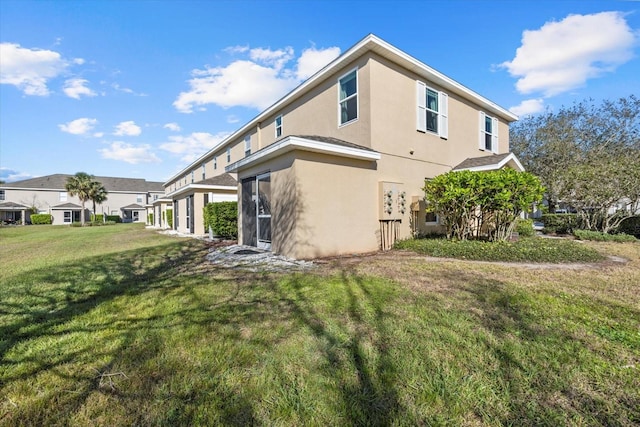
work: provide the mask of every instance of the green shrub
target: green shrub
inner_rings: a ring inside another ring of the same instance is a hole
[[[169,228],[173,229],[173,218],[172,209],[167,209],[166,212],[166,218]]]
[[[574,241],[562,239],[552,239],[535,237],[516,241],[494,241],[466,240],[468,241],[439,239],[410,239],[397,242],[394,248],[409,250],[435,257],[439,257],[486,261],[567,263],[568,262],[591,262],[600,261],[605,258],[592,248]]]
[[[53,218],[51,214],[33,214],[30,216],[31,222],[31,223],[35,225],[48,224],[52,224],[53,220]]]
[[[154,223],[153,218],[154,217],[153,213],[149,213],[147,216],[147,223],[151,225],[155,224]]]
[[[635,236],[636,238],[640,238],[640,215],[627,218],[621,222],[617,230],[617,233],[622,233]]]
[[[541,220],[544,224],[544,233],[567,234],[571,234],[575,228],[579,228],[580,222],[577,214],[542,214]]]
[[[107,215],[106,220],[108,221],[112,221],[116,223],[120,223],[122,222],[122,218],[120,216],[116,215]]]
[[[637,241],[636,237],[624,233],[618,234],[609,234],[601,232],[596,231],[584,230],[574,230],[574,236],[581,240],[603,241],[606,242],[626,242]]]
[[[92,214],[91,217],[91,222],[103,222],[104,220],[104,215],[102,214]]]
[[[207,204],[204,208],[204,222],[205,230],[211,229],[214,235],[225,238],[237,238],[238,230],[237,218],[238,214],[238,203],[229,201],[230,202],[219,202]]]
[[[516,231],[520,237],[531,237],[535,235],[535,230],[533,226],[533,219],[520,219],[517,223],[516,227]]]

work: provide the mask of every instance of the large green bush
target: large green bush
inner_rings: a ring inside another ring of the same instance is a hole
[[[535,235],[535,230],[533,226],[533,220],[529,219],[519,219],[516,226],[516,231],[520,237],[530,237]]]
[[[214,235],[225,238],[237,238],[238,232],[238,225],[237,221],[238,211],[238,203],[229,201],[230,202],[219,202],[207,204],[204,208],[204,220],[205,230],[211,229]]]
[[[528,172],[519,172],[512,169],[502,169],[493,171],[452,171],[425,181],[424,189],[428,211],[438,213],[446,230],[447,237],[462,240],[470,238],[486,238],[490,240],[505,240],[509,238],[522,211],[527,210],[535,203],[541,201],[544,191],[538,178]]]
[[[37,225],[48,224],[52,224],[53,220],[53,218],[51,214],[31,214],[30,219],[32,224]]]
[[[120,216],[116,215],[107,215],[106,219],[108,220],[106,221],[112,221],[116,223],[120,223],[122,222],[122,218]]]
[[[91,214],[91,222],[104,222],[105,220],[104,215],[102,214]]]
[[[580,228],[580,220],[577,214],[542,214],[541,220],[544,224],[544,233],[561,234],[571,234],[576,229]]]
[[[630,217],[622,221],[617,230],[618,233],[622,233],[635,236],[635,237],[640,239],[640,215]]]

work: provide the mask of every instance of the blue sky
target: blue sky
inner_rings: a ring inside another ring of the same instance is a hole
[[[103,0],[25,1],[1,0],[0,11],[0,178],[9,182],[48,174],[85,172],[101,176],[137,177],[163,182],[370,32],[500,105],[524,116],[586,99],[612,99],[640,93],[640,1],[485,1],[481,0],[425,1],[265,1],[179,1]]]

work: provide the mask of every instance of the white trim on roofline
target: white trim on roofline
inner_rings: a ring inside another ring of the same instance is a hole
[[[217,190],[232,191],[237,191],[237,186],[208,185],[204,184],[189,184],[186,186],[178,189],[166,195],[165,198],[172,198],[175,196],[182,194],[191,190],[206,190],[213,191]]]
[[[515,169],[523,173],[525,170],[521,163],[517,158],[514,153],[508,153],[510,154],[500,161],[500,162],[488,165],[478,166],[459,169],[456,169],[457,171],[462,170],[477,171],[481,171],[498,170],[502,168],[510,162],[514,163],[516,167]]]
[[[449,92],[454,93],[478,103],[483,108],[509,121],[516,121],[519,117],[461,84],[430,67],[374,35],[370,34],[364,38],[276,102],[253,118],[243,126],[228,136],[204,154],[167,180],[164,184],[166,186],[185,173],[195,165],[201,163],[209,156],[243,134],[254,129],[258,123],[262,122],[269,116],[282,109],[283,106],[303,93],[337,69],[345,65],[367,51],[372,51],[394,62],[399,64],[427,80],[436,83]]]
[[[378,160],[382,157],[378,152],[317,141],[293,136],[289,136],[282,140],[266,147],[251,155],[231,164],[225,168],[225,172],[236,172],[247,167],[258,164],[294,150],[300,150],[351,158],[362,160]]]

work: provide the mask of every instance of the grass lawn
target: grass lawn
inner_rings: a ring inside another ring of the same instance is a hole
[[[205,242],[163,236],[133,224],[106,227],[76,228],[46,226],[0,228],[0,425],[455,425],[640,425],[640,243],[586,242],[587,247],[631,260],[627,264],[603,263],[578,269],[531,267],[432,259],[403,250],[375,256],[321,261],[316,269],[306,273],[262,274],[217,269],[203,260],[207,250]]]

